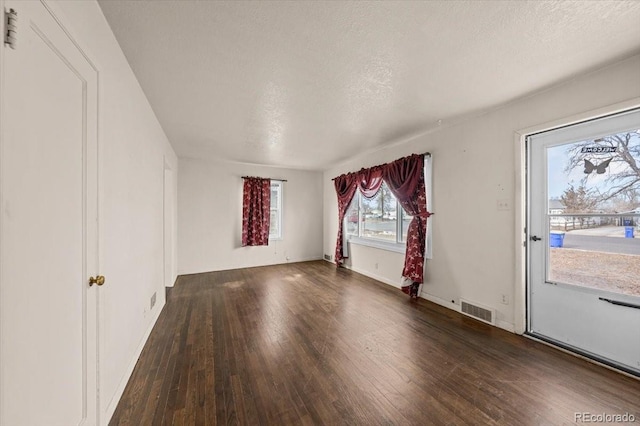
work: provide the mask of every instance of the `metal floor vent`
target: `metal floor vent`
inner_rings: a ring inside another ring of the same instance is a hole
[[[495,325],[495,310],[481,306],[474,302],[469,302],[461,299],[461,313],[479,320],[490,324]]]
[[[325,260],[329,260],[330,262],[331,258],[331,255],[325,254],[324,253],[324,258]]]

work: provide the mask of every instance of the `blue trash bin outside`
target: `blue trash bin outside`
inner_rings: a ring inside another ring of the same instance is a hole
[[[563,247],[563,242],[565,234],[566,233],[560,232],[551,232],[550,235],[550,247],[555,247],[559,248]]]
[[[625,238],[634,238],[634,227],[632,226],[626,226],[625,229]]]

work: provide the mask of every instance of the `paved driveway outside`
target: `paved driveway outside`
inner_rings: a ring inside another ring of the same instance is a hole
[[[567,248],[614,253],[636,255],[640,255],[640,238],[626,238],[599,236],[579,235],[572,232],[566,232],[563,247]],[[636,237],[640,237],[638,234]]]

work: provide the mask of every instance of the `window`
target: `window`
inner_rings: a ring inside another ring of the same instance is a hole
[[[271,184],[270,218],[270,225],[269,240],[277,240],[282,238],[282,195],[283,181],[272,181]]]
[[[384,181],[377,194],[371,198],[367,198],[357,191],[346,213],[344,221],[344,231],[346,236],[351,242],[404,253],[408,228],[413,216],[406,213],[390,190]],[[432,190],[432,156],[425,156],[425,183],[427,195],[427,205],[430,211],[433,205],[431,196]],[[425,258],[432,259],[432,226],[427,226]]]
[[[408,226],[412,218],[402,208],[384,181],[379,191],[371,198],[364,197],[359,191],[355,194],[345,216],[345,231],[352,241],[375,246],[382,245],[386,248],[394,249],[398,251],[404,251],[404,242],[406,238]]]

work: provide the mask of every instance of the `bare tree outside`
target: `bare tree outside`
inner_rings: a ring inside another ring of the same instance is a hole
[[[598,205],[599,201],[599,194],[594,189],[587,189],[583,183],[576,189],[573,184],[570,183],[568,188],[564,192],[560,198],[560,200],[565,207],[565,213],[580,213],[593,212]],[[589,218],[581,217],[576,218],[580,223],[581,227],[584,227],[585,221]]]
[[[560,199],[566,208],[565,213],[579,213],[592,211],[598,205],[598,195],[596,191],[587,189],[583,184],[576,189],[573,184],[569,184],[569,188],[566,189]]]

